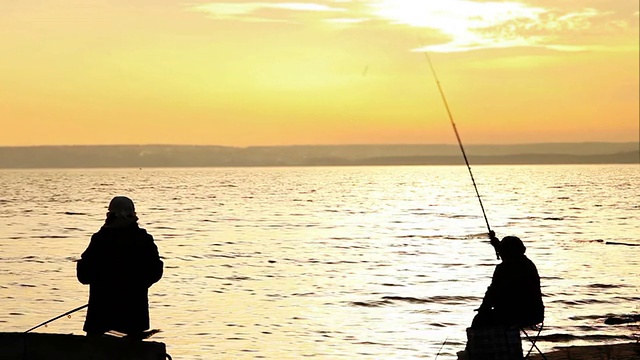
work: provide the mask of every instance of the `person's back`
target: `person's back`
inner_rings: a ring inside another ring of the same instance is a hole
[[[544,318],[544,308],[540,286],[540,278],[536,267],[532,261],[525,256],[526,249],[520,238],[509,236],[499,242],[499,253],[503,260],[501,264],[497,265],[491,281],[472,327],[500,325],[524,327],[531,326],[542,322]]]
[[[113,330],[132,335],[141,333],[149,328],[148,288],[162,277],[163,265],[152,237],[143,229],[139,228],[132,203],[128,198],[116,197],[110,205],[105,225],[92,236],[90,244],[77,263],[77,277],[81,283],[90,285],[89,305],[84,330],[89,334],[101,334],[109,330]]]
[[[540,323],[543,319],[544,307],[542,301],[539,276],[536,268],[532,261],[523,254],[514,258],[505,259],[501,264],[497,265],[492,282],[491,287],[495,287],[495,294],[489,295],[495,297],[492,302],[494,310],[498,319],[503,323],[509,325],[517,325],[520,327],[529,326]]]

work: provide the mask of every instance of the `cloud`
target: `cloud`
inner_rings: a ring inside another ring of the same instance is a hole
[[[334,18],[332,19],[327,19],[327,21],[331,23],[352,24],[357,24],[372,20],[369,18]]]
[[[207,13],[211,18],[241,21],[249,21],[253,22],[258,21],[287,21],[288,19],[275,16],[265,16],[260,13],[266,10],[278,10],[294,12],[316,12],[339,13],[346,10],[338,7],[333,7],[325,4],[317,3],[278,2],[273,3],[267,2],[242,2],[230,3],[220,2],[218,3],[209,3],[192,6],[188,10]]]
[[[598,36],[613,36],[617,33],[630,29],[629,23],[612,11],[591,8],[568,10],[562,10],[529,5],[517,2],[480,2],[464,0],[449,0],[445,2],[423,2],[418,5],[414,4],[410,8],[411,0],[383,0],[374,5],[378,16],[389,19],[393,23],[419,27],[437,29],[450,39],[448,43],[428,45],[414,50],[419,51],[450,52],[497,48],[523,47],[544,48],[559,51],[582,51],[605,48],[599,44],[584,44],[585,40],[599,41]],[[620,47],[618,50],[625,51],[630,47]]]
[[[556,8],[542,0],[536,1],[545,5],[535,5],[513,1],[451,0],[442,1],[432,0],[316,0],[312,2],[282,2],[266,0],[262,2],[241,1],[208,3],[192,6],[189,10],[202,12],[215,19],[246,21],[292,22],[309,25],[323,23],[338,26],[366,27],[371,23],[386,22],[390,27],[422,28],[437,31],[450,40],[446,43],[430,44],[414,50],[423,51],[449,52],[496,48],[524,47],[543,48],[559,51],[576,51],[605,48],[606,44],[601,44],[603,36],[614,36],[637,26],[629,17],[629,12],[613,8],[597,9],[593,7],[569,8]],[[638,10],[633,15],[638,16]],[[310,12],[315,16],[309,17]]]

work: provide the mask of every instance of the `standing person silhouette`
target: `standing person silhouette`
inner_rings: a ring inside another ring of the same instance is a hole
[[[496,266],[491,283],[486,292],[481,305],[471,327],[476,328],[496,326],[516,326],[520,328],[532,326],[541,323],[544,318],[544,308],[540,285],[540,278],[536,267],[532,261],[525,256],[526,247],[518,237],[512,236],[505,237],[499,242],[492,230],[489,234],[492,243],[502,259],[502,263]]]
[[[148,288],[162,277],[163,265],[152,236],[138,226],[133,200],[123,196],[117,196],[110,201],[104,225],[91,238],[90,243],[77,263],[77,278],[81,283],[90,285],[88,309],[83,329],[89,335],[101,335],[110,330],[118,331],[132,337],[142,337],[142,333],[149,328]]]

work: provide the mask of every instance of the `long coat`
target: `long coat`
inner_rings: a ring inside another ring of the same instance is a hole
[[[136,224],[136,222],[122,227],[113,227],[105,226],[92,236],[90,243],[77,263],[77,278],[81,283],[90,285],[89,305],[83,330],[89,333],[102,333],[113,330],[128,334],[138,333],[149,329],[148,288],[162,277],[164,263],[160,260],[157,247],[154,242],[152,236]]]

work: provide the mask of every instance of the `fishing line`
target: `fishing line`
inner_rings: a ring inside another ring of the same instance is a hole
[[[458,131],[453,118],[451,111],[440,83],[431,60],[427,52],[423,52],[428,62],[442,99],[455,134],[461,151],[464,159],[478,199],[484,218],[488,231],[491,234],[492,233],[486,213],[473,174],[462,142]],[[499,260],[500,258],[497,248],[496,249],[496,255]]]
[[[62,314],[44,322],[38,325],[33,327],[23,333],[27,333],[40,327],[48,324],[56,320],[65,316],[71,315],[73,313],[88,307],[88,304],[86,304],[81,306]]]

